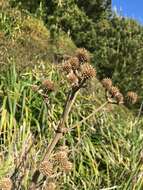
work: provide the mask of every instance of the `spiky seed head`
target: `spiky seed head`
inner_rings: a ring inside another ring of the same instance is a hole
[[[56,188],[56,184],[54,182],[51,182],[47,183],[44,189],[45,190],[55,190]]]
[[[32,85],[32,90],[35,92],[37,92],[39,88],[37,85]]]
[[[104,78],[101,82],[104,88],[108,90],[112,87],[112,80],[109,78]]]
[[[119,89],[117,87],[113,86],[109,89],[109,91],[114,98],[116,94],[119,93]]]
[[[120,92],[115,94],[115,98],[118,104],[123,104],[124,102],[124,97],[123,96]]]
[[[79,59],[76,57],[71,57],[68,61],[71,66],[73,70],[75,70],[79,69],[80,64],[79,63]]]
[[[11,190],[13,185],[13,184],[10,178],[4,177],[6,178],[3,178],[0,182],[0,189],[5,190]]]
[[[62,64],[62,70],[66,72],[66,73],[70,73],[70,72],[72,68],[71,64],[67,61],[66,62]]]
[[[91,65],[87,63],[86,63],[82,65],[81,66],[81,73],[83,78],[88,79],[96,76],[96,72],[95,68]]]
[[[61,151],[63,150],[59,151],[58,151],[55,156],[55,159],[61,163],[69,158],[67,156],[67,151]]]
[[[70,161],[66,160],[63,162],[62,161],[61,167],[62,165],[62,169],[65,170],[63,171],[67,173],[71,171],[73,167],[73,165]]]
[[[78,79],[76,75],[72,72],[68,74],[67,77],[68,82],[73,85],[77,85],[78,83]]]
[[[84,63],[85,62],[89,62],[90,60],[90,55],[88,51],[84,48],[78,48],[76,51],[76,56],[79,60],[79,62]]]
[[[129,91],[127,94],[127,98],[130,103],[135,104],[137,102],[138,98],[138,97],[137,93],[133,92],[134,91]]]
[[[52,81],[48,80],[43,80],[42,84],[42,88],[45,90],[50,91],[54,91],[55,89],[54,83]]]
[[[40,173],[41,173],[46,176],[51,176],[53,172],[53,164],[51,162],[47,161],[44,161],[40,164],[39,169]]]

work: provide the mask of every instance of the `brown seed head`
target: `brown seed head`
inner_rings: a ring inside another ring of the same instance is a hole
[[[51,176],[53,172],[53,164],[51,162],[47,161],[43,161],[40,165],[39,170],[41,174],[42,172],[42,174],[47,176]]]
[[[44,80],[42,83],[42,87],[44,90],[53,91],[55,90],[55,87],[53,82],[49,80]]]
[[[130,91],[127,93],[127,97],[128,101],[132,103],[133,104],[135,104],[137,102],[138,98],[138,95],[134,92]]]
[[[35,92],[37,92],[39,88],[37,85],[32,85],[32,90]]]
[[[78,48],[76,51],[76,57],[80,60],[78,61],[83,63],[84,62],[89,62],[90,60],[90,56],[88,51],[84,48]]]
[[[76,84],[77,86],[78,82],[78,79],[76,75],[72,72],[67,75],[67,79],[70,84],[75,85]]]
[[[65,159],[65,163],[64,161],[61,166],[62,166],[62,169],[65,170],[63,171],[67,173],[71,171],[73,166],[73,165],[70,161],[66,160]]]
[[[62,65],[63,72],[64,70],[67,74],[68,73],[70,72],[72,68],[71,64],[67,61],[67,62]]]
[[[109,91],[114,98],[116,94],[119,93],[119,89],[117,87],[113,86],[109,89]]]
[[[55,190],[56,188],[56,184],[54,182],[51,182],[47,183],[44,189],[45,190]]]
[[[96,70],[92,67],[93,66],[87,63],[84,63],[86,64],[81,65],[81,71],[82,77],[86,79],[91,78],[96,76]]]
[[[112,87],[112,80],[109,78],[104,78],[101,82],[104,88],[108,90]]]
[[[55,156],[55,159],[61,163],[68,159],[67,155],[67,151],[61,151],[63,150],[59,151],[58,151]]]
[[[73,70],[75,70],[79,69],[80,64],[79,63],[79,59],[76,57],[71,57],[68,61],[70,64]]]
[[[123,96],[120,92],[115,94],[115,98],[118,104],[123,104],[124,102],[124,97]]]
[[[13,185],[13,184],[10,178],[3,178],[0,182],[0,189],[5,190],[11,190]]]

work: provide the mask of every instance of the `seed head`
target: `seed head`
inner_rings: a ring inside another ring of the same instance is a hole
[[[32,90],[35,92],[37,92],[39,88],[37,85],[32,85]]]
[[[86,49],[82,48],[78,48],[76,51],[76,56],[79,60],[79,62],[84,63],[85,62],[89,62],[90,61],[90,57],[89,53]]]
[[[137,102],[138,98],[138,96],[135,92],[129,91],[127,94],[128,101],[132,103],[133,104],[135,104]]]
[[[42,88],[47,91],[54,91],[55,89],[54,83],[52,81],[48,80],[44,80],[42,83]]]
[[[112,80],[109,78],[104,78],[101,82],[104,88],[108,90],[112,87]]]
[[[114,98],[115,96],[115,95],[119,93],[119,89],[117,87],[113,86],[109,89],[109,91]]]
[[[96,70],[92,67],[93,66],[87,63],[86,63],[82,65],[81,66],[81,73],[83,78],[88,79],[96,76]]]
[[[64,70],[67,74],[68,73],[70,72],[72,68],[71,64],[67,61],[67,62],[62,65],[63,72]]]
[[[76,75],[72,72],[67,75],[67,79],[70,84],[75,85],[76,84],[77,86],[78,82],[78,79]]]
[[[79,69],[80,64],[79,63],[79,59],[76,57],[71,57],[68,61],[71,66],[73,70],[75,70]]]
[[[61,164],[63,170],[67,173],[71,171],[73,166],[73,165],[70,161],[66,160],[64,160],[66,161]]]
[[[0,182],[0,189],[5,190],[11,190],[13,185],[13,184],[10,178],[5,178],[7,177],[3,178]]]
[[[44,189],[45,190],[55,190],[56,188],[56,184],[54,182],[51,182],[47,183]]]
[[[42,174],[47,176],[51,176],[53,172],[53,164],[51,162],[47,161],[43,161],[40,165],[39,170]]]
[[[124,99],[123,95],[119,92],[115,94],[115,98],[118,104],[123,104],[124,103]]]
[[[67,151],[63,151],[65,150],[61,151],[63,150],[59,151],[58,151],[55,156],[55,159],[61,163],[68,159],[67,155]]]

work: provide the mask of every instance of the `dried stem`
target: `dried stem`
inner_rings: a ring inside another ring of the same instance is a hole
[[[56,131],[56,133],[53,139],[49,145],[47,149],[46,153],[43,158],[42,161],[44,160],[48,160],[54,148],[60,139],[62,138],[63,134],[63,129],[68,118],[68,116],[71,110],[71,108],[74,102],[79,91],[83,86],[86,80],[84,79],[83,79],[78,86],[73,86],[71,90],[69,92],[64,106],[63,113],[61,117],[61,119]],[[38,169],[34,172],[32,179],[32,183],[30,189],[31,190],[33,190],[36,186],[36,184],[40,175],[40,173]]]

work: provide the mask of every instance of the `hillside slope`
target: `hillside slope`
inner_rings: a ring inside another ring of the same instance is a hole
[[[50,33],[44,25],[43,21],[38,19],[31,16],[24,10],[22,12],[15,8],[11,8],[6,2],[8,1],[3,1],[3,5],[0,6],[0,54],[0,62],[2,66],[10,62],[15,62],[18,68],[27,68],[32,67],[36,65],[38,66],[39,62],[57,62],[61,59],[63,55],[68,54],[73,54],[76,47],[69,37],[62,33],[54,42],[50,37]]]
[[[0,67],[4,72],[0,73],[0,149],[0,189],[5,187],[10,176],[13,181],[18,177],[12,175],[15,171],[19,174],[18,179],[22,190],[28,190],[29,186],[34,170],[38,167],[39,161],[43,156],[48,145],[56,131],[67,95],[67,93],[71,88],[66,79],[66,74],[62,72],[59,66],[52,64],[62,59],[56,56],[73,55],[76,49],[74,43],[65,35],[61,33],[61,36],[53,42],[50,37],[49,32],[44,25],[42,21],[35,18],[24,11],[22,12],[16,9],[12,9],[7,5],[1,9],[0,16],[0,44],[1,51],[0,62],[4,65]],[[53,171],[57,174],[48,178],[51,182],[56,184],[58,190],[79,190],[77,189],[86,190],[116,189],[129,190],[131,189],[138,190],[142,189],[142,169],[143,121],[140,117],[136,117],[123,105],[107,104],[107,107],[101,107],[106,103],[105,91],[98,79],[94,79],[80,91],[72,108],[68,121],[66,125],[69,130],[61,140],[57,146],[64,145],[68,146],[69,152],[68,158],[74,164],[71,173],[61,175],[60,170],[60,165]],[[36,91],[35,85],[41,86],[44,78],[55,82],[55,91],[49,94],[46,98]],[[53,158],[59,147],[56,147],[52,156]],[[22,159],[22,165],[18,166]]]

